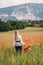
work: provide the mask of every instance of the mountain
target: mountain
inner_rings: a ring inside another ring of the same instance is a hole
[[[43,19],[43,4],[33,3],[27,3],[25,4],[13,6],[2,8],[0,8],[0,19],[5,20],[38,20]]]

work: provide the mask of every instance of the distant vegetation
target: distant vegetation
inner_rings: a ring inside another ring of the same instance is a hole
[[[26,27],[35,27],[33,26],[43,27],[43,20],[39,21],[29,21],[31,20],[25,21],[27,20],[23,21],[19,21],[15,20],[17,21],[9,20],[6,22],[5,22],[0,19],[0,32],[12,30],[19,29],[24,29]]]

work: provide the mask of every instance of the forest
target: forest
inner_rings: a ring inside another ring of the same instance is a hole
[[[0,18],[0,32],[2,32],[12,30],[20,29],[24,29],[26,27],[36,27],[34,26],[39,27],[43,27],[43,20],[37,21],[25,20],[20,21],[16,20],[17,21],[13,20],[9,20],[5,22],[6,21],[2,21]]]

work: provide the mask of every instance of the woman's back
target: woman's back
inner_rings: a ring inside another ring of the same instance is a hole
[[[15,46],[22,46],[22,41],[21,43],[22,38],[21,35],[18,35],[18,37],[15,41]]]

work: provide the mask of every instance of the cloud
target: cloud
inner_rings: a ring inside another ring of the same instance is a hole
[[[9,6],[21,4],[26,3],[43,3],[43,0],[1,0],[0,3],[0,8],[4,7],[8,7]]]

